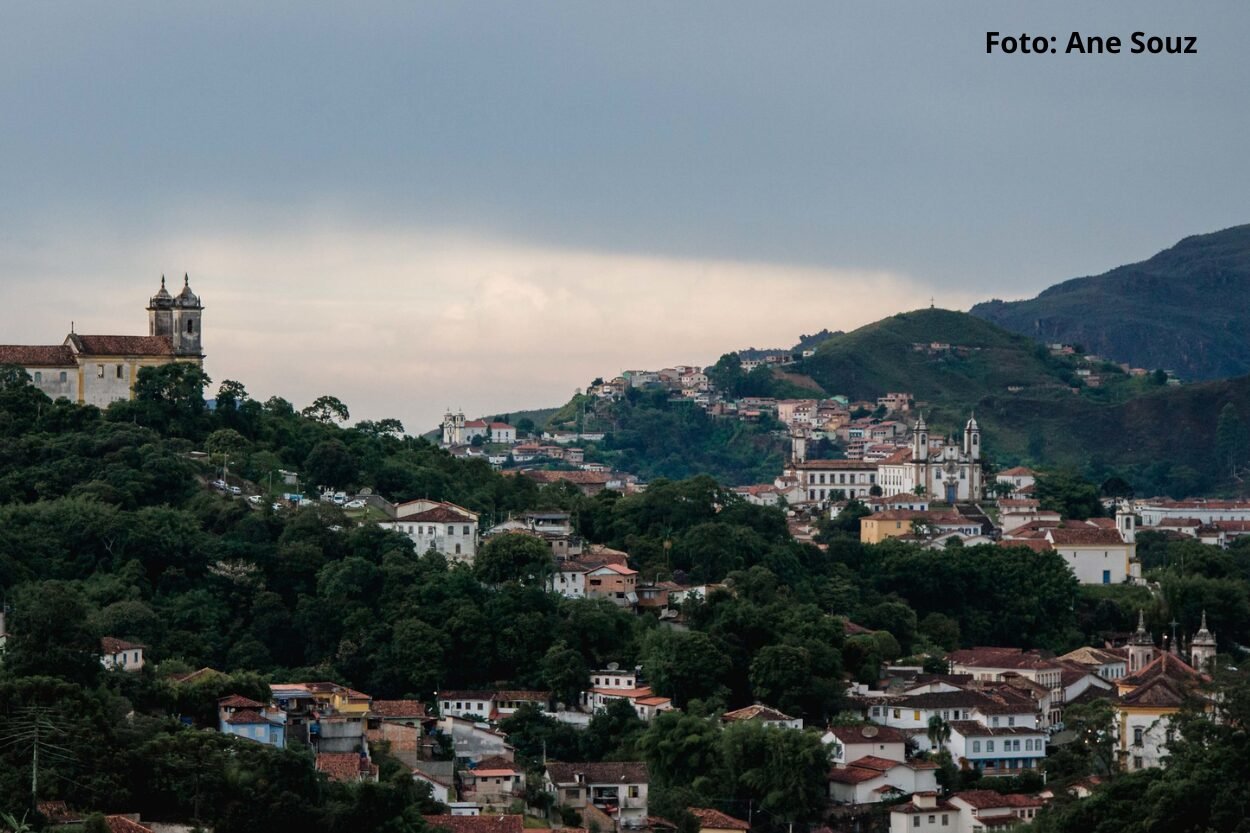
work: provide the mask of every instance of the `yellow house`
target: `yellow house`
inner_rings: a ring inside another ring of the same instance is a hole
[[[860,518],[861,530],[860,539],[862,543],[875,544],[889,538],[906,536],[912,534],[913,524],[916,520],[923,521],[927,519],[926,513],[915,510],[898,509],[878,513]]]
[[[372,701],[371,696],[338,684],[328,682],[306,683],[306,688],[319,703],[327,704],[335,713],[347,715],[366,715],[371,707]]]

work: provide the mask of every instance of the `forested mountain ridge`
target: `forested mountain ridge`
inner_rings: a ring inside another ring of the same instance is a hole
[[[1009,302],[996,300],[974,305],[970,314],[1041,341],[1082,345],[1088,352],[1146,369],[1170,368],[1183,378],[1201,380],[1239,376],[1250,373],[1250,225],[1240,225],[1217,232],[1188,237],[1143,262],[1121,266],[1100,275],[1073,279],[1048,288],[1033,299]]]

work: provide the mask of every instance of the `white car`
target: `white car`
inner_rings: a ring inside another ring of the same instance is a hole
[[[343,508],[347,509],[356,510],[365,508],[367,504],[364,500],[356,499],[346,503]]]
[[[232,495],[237,496],[241,495],[242,491],[241,487],[235,486],[230,486],[229,491]]]
[[[216,479],[210,484],[215,488],[221,490],[225,490],[227,486],[224,480],[220,479]]]
[[[247,497],[247,501],[252,504],[258,506],[264,504],[264,498],[260,495],[251,495]]]

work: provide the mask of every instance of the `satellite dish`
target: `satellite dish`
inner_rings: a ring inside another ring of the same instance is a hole
[[[611,662],[607,664],[607,671],[617,671],[619,668],[619,663],[615,662]]]
[[[877,736],[879,732],[878,727],[870,725],[862,727],[861,732],[862,736],[866,738],[872,738]]]
[[[364,487],[357,493],[361,496],[369,496],[373,494],[373,490],[368,487]]]

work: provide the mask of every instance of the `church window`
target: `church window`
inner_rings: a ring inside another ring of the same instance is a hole
[[[194,334],[194,319],[188,319],[186,329],[187,334]]]

